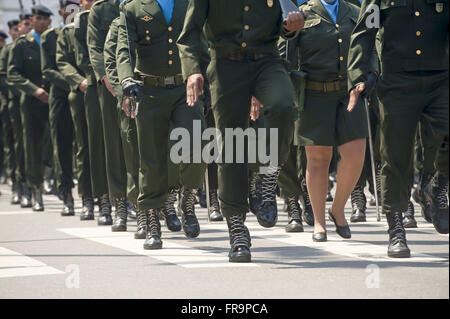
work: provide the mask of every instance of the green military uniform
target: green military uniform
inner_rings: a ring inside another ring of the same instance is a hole
[[[90,61],[86,39],[89,11],[80,12],[76,17],[75,22],[76,27],[74,32],[76,65],[84,74],[88,82],[88,87],[84,95],[85,111],[88,134],[89,157],[92,186],[92,196],[98,197],[108,193],[108,187],[106,173],[106,163],[102,119],[97,90],[97,82]]]
[[[294,122],[294,105],[292,85],[284,65],[279,56],[277,41],[283,30],[280,4],[276,1],[248,1],[233,3],[223,0],[203,1],[191,1],[188,10],[184,29],[178,41],[181,54],[183,75],[186,80],[192,74],[201,73],[200,57],[206,53],[199,44],[205,25],[206,37],[210,44],[211,62],[208,69],[208,78],[210,82],[212,104],[216,125],[223,135],[225,128],[247,128],[249,124],[249,112],[252,96],[256,97],[264,106],[262,113],[265,128],[278,128],[278,163],[286,163],[292,138]],[[238,216],[248,212],[247,194],[248,188],[248,173],[246,164],[219,164],[219,193],[224,217]]]
[[[20,113],[20,96],[21,94],[19,90],[13,86],[11,82],[7,80],[8,63],[11,51],[15,43],[10,43],[3,48],[0,57],[0,72],[5,78],[5,80],[8,85],[8,96],[7,94],[8,102],[7,107],[12,128],[13,149],[14,155],[12,161],[15,165],[15,172],[11,174],[17,183],[23,184],[26,182],[25,175],[24,149],[23,138],[23,130],[22,121]]]
[[[382,184],[382,207],[384,213],[407,211],[410,191],[410,175],[412,171],[412,153],[416,128],[419,120],[430,129],[430,140],[435,145],[440,145],[448,130],[448,3],[432,0],[427,2],[408,0],[399,1],[371,0],[362,2],[360,18],[352,36],[349,58],[349,89],[360,83],[365,81],[367,70],[367,53],[373,49],[378,29],[367,27],[366,22],[370,13],[365,10],[370,5],[376,5],[380,7],[381,74],[378,86],[378,96],[380,100],[381,130]],[[448,177],[448,168],[447,164],[439,169]]]
[[[120,130],[124,157],[126,166],[127,176],[127,197],[137,208],[137,200],[139,193],[139,151],[138,147],[136,125],[135,120],[130,117],[127,117],[125,113],[122,109],[122,105],[123,95],[117,71],[116,54],[118,31],[120,20],[119,16],[111,23],[110,30],[107,36],[104,49],[105,71],[117,97],[118,102],[117,109],[112,110],[117,112],[117,116],[120,122]]]
[[[176,0],[170,25],[165,19],[157,2],[144,3],[140,1],[132,1],[124,5],[121,23],[119,27],[117,54],[119,78],[121,82],[135,76],[132,64],[141,73],[144,83],[144,92],[145,96],[140,105],[136,120],[140,157],[139,202],[139,209],[144,211],[163,207],[167,196],[168,188],[168,163],[167,159],[170,123],[175,127],[186,128],[190,133],[191,140],[193,135],[193,120],[201,121],[201,128],[205,127],[203,112],[203,103],[199,102],[193,108],[186,106],[186,91],[181,74],[181,65],[176,41],[182,29],[188,1],[182,0]],[[205,164],[180,164],[181,184],[187,189],[198,189],[202,184]],[[136,51],[136,61],[131,60],[129,55],[127,34],[125,26],[125,16],[126,14],[129,41],[131,52]]]
[[[84,100],[84,93],[79,90],[79,86],[85,80],[85,75],[83,71],[79,69],[76,63],[75,46],[75,24],[73,23],[64,27],[58,37],[56,49],[56,61],[58,68],[69,84],[70,88],[70,92],[68,97],[74,129],[76,145],[76,155],[75,159],[78,169],[77,173],[78,183],[78,193],[81,197],[88,198],[92,198],[91,174],[89,152],[89,141],[86,110]]]
[[[117,110],[117,100],[107,89],[102,80],[106,74],[103,55],[105,40],[111,24],[113,20],[119,16],[119,0],[99,0],[91,8],[88,20],[87,41],[91,64],[94,71],[97,82],[103,125],[106,162],[106,168],[109,193],[113,201],[122,201],[126,200],[127,172],[123,152],[120,130],[120,121]]]
[[[62,26],[48,30],[43,33],[41,39],[41,68],[43,76],[51,83],[49,95],[49,103],[50,109],[49,118],[51,134],[53,145],[55,169],[58,190],[64,197],[68,194],[74,186],[73,181],[72,154],[73,156],[73,124],[71,116],[68,98],[70,91],[70,87],[64,76],[57,67],[56,60],[56,47],[57,39],[62,30]]]
[[[39,187],[43,183],[44,165],[43,161],[46,145],[48,145],[49,134],[48,121],[48,104],[43,103],[33,96],[38,88],[44,88],[48,93],[49,84],[48,80],[42,75],[41,66],[40,48],[33,36],[32,31],[26,35],[16,40],[10,54],[8,64],[8,80],[17,88],[22,91],[20,102],[20,106],[24,135],[23,139],[25,155],[25,173],[27,182],[30,186]]]

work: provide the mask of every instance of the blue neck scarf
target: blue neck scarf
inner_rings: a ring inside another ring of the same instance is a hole
[[[34,38],[36,42],[40,47],[41,43],[41,36],[42,35],[38,34],[34,29],[31,31]]]
[[[173,12],[175,0],[155,0],[157,1],[159,5],[168,24],[170,24]]]
[[[331,2],[327,2],[323,0],[320,0],[324,7],[327,11],[333,22],[336,23],[337,21],[339,5],[339,0],[335,0]]]

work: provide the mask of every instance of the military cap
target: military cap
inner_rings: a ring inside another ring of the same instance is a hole
[[[19,20],[15,19],[13,20],[11,20],[7,22],[7,24],[10,29],[15,26],[19,24]]]
[[[36,5],[32,7],[32,14],[36,14],[37,15],[49,17],[49,16],[53,15],[52,11],[48,8],[46,6],[40,5]]]
[[[24,20],[29,19],[31,18],[31,14],[29,13],[21,13],[19,16],[20,21]]]
[[[9,37],[8,36],[3,30],[0,30],[0,37],[5,39]]]
[[[67,6],[71,4],[79,5],[80,3],[80,1],[78,0],[59,0],[59,4],[61,9],[66,7]]]

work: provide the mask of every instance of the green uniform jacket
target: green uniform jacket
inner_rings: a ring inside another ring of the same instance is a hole
[[[122,88],[118,76],[116,58],[117,39],[118,33],[118,27],[120,22],[120,18],[116,18],[111,24],[109,32],[107,36],[104,48],[104,57],[105,71],[109,81],[113,89],[117,96],[122,96]]]
[[[6,99],[8,95],[8,88],[6,67],[7,63],[7,59],[5,62],[5,57],[7,58],[8,54],[6,53],[7,54],[3,53],[9,49],[7,49],[8,45],[7,45],[1,48],[0,49],[0,94],[3,95],[2,99]]]
[[[373,49],[378,31],[380,40],[381,68],[381,73],[419,71],[448,70],[449,2],[442,0],[363,0],[358,21],[351,38],[348,66],[349,82],[349,89],[366,80],[370,54]],[[379,29],[372,24],[374,15],[373,10],[368,7],[379,7],[380,18],[379,25]]]
[[[27,34],[27,35],[16,40],[13,46],[8,63],[8,80],[16,87],[24,92],[28,95],[32,95],[39,88],[44,88],[48,93],[48,80],[43,77],[41,70],[41,66],[40,47],[36,42],[31,32]]]
[[[340,0],[337,20],[335,24],[331,19],[327,11],[319,0],[313,0],[299,7],[303,10],[310,12],[310,15],[306,21],[304,27],[300,32],[298,37],[294,40],[289,41],[288,46],[289,51],[288,55],[288,59],[293,67],[307,73],[309,80],[322,82],[343,79],[347,79],[347,60],[351,33],[356,25],[359,14],[359,8],[343,0]],[[374,71],[378,72],[378,64],[376,51],[373,49],[370,62],[370,71]],[[286,47],[282,45],[280,54],[284,57],[286,53]]]
[[[76,62],[75,45],[75,25],[76,24],[72,23],[65,26],[60,33],[57,40],[56,51],[56,63],[60,71],[63,75],[70,86],[71,90],[75,92],[78,90],[80,84],[84,81],[85,77],[83,71],[78,67]]]
[[[77,65],[85,74],[89,85],[94,85],[96,82],[95,74],[92,68],[87,43],[87,38],[88,18],[90,13],[89,9],[78,14],[75,18],[75,29],[74,33],[75,39],[75,52]]]
[[[169,76],[181,74],[181,66],[178,49],[176,42],[182,30],[188,4],[188,0],[175,0],[174,8],[170,26],[167,22],[156,0],[134,0],[125,4],[122,10],[118,36],[117,53],[118,74],[121,84],[124,79],[130,78],[134,76],[134,64],[136,69],[146,74],[161,76]],[[136,62],[130,55],[130,51],[136,53]],[[125,15],[128,29],[129,43],[127,37],[127,32],[125,24]],[[207,49],[203,41],[203,48]]]
[[[120,0],[99,0],[91,8],[88,20],[87,41],[90,59],[97,81],[100,81],[106,75],[103,51],[106,38],[112,21],[119,16],[119,8]]]
[[[60,71],[57,66],[56,61],[56,49],[57,39],[60,33],[61,33],[62,27],[58,27],[56,28],[52,28],[44,32],[41,37],[41,66],[43,77],[49,80],[51,84],[68,93],[70,89],[69,85],[64,76]]]
[[[184,77],[186,78],[192,74],[201,73],[200,57],[203,53],[204,48],[200,40],[205,26],[205,33],[210,46],[211,58],[221,59],[237,52],[248,52],[276,56],[280,55],[276,44],[280,36],[294,38],[298,33],[288,35],[282,26],[282,16],[279,1],[273,1],[273,6],[269,6],[270,1],[258,0],[233,1],[227,0],[194,0],[189,2],[184,28],[178,40],[178,46],[180,50]]]

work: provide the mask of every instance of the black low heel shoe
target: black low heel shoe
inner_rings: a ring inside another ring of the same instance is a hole
[[[350,239],[351,237],[351,233],[350,229],[348,225],[344,226],[339,226],[336,221],[332,213],[330,208],[328,211],[329,216],[331,221],[333,221],[336,227],[336,231],[338,234],[340,236],[345,239]]]
[[[327,240],[327,233],[325,232],[321,233],[313,233],[312,240],[313,238],[313,242],[326,242]]]

